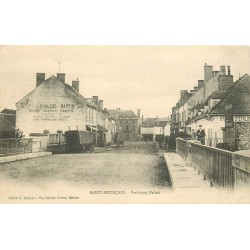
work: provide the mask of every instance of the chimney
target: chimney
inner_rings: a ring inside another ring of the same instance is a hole
[[[199,87],[197,86],[194,87],[194,92],[197,92],[199,89]]]
[[[198,87],[200,88],[204,86],[204,80],[198,80]]]
[[[94,104],[98,106],[98,96],[92,96],[92,101],[93,99]]]
[[[221,65],[220,68],[220,70],[223,74],[224,76],[226,73],[226,69],[225,65]]]
[[[181,90],[180,93],[181,100],[186,100],[186,98],[188,91],[186,90]]]
[[[213,77],[213,66],[210,66],[205,63],[204,68],[204,81],[205,83]]]
[[[228,66],[228,75],[231,75],[230,68],[230,66]]]
[[[102,110],[103,108],[103,100],[99,100],[98,105],[99,103],[98,107],[99,105],[99,110]]]
[[[73,81],[72,82],[72,87],[79,92],[79,81],[77,77],[77,80]]]
[[[139,120],[140,118],[140,109],[137,109],[137,116]]]
[[[36,73],[36,87],[38,87],[41,83],[45,81],[45,73]]]
[[[65,84],[65,74],[63,73],[57,73],[57,77],[61,82]]]

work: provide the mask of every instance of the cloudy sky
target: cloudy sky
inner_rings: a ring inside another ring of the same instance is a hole
[[[15,103],[36,87],[36,72],[45,72],[47,78],[58,73],[60,60],[61,72],[66,74],[66,81],[69,85],[73,79],[80,78],[80,92],[85,98],[95,95],[104,100],[104,107],[111,108],[134,109],[140,108],[145,117],[168,116],[179,97],[180,89],[192,89],[199,79],[203,79],[203,69],[204,63],[214,66],[214,70],[219,70],[220,65],[229,65],[236,81],[240,74],[250,73],[250,47],[222,46],[1,46],[0,51],[0,109],[7,108],[15,108]]]

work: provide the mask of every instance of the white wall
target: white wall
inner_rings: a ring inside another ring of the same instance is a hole
[[[91,119],[86,123],[86,115],[87,105],[79,104],[80,102],[66,86],[55,78],[51,78],[49,81],[42,84],[38,87],[30,94],[24,98],[16,105],[17,109],[16,114],[16,127],[22,131],[27,138],[30,133],[43,133],[44,130],[48,130],[52,133],[56,133],[58,130],[67,131],[70,126],[71,131],[77,129],[82,130],[86,130],[86,124],[92,125],[96,125],[96,118],[95,109],[91,108]],[[93,116],[92,114],[93,109]]]
[[[205,131],[206,135],[206,138],[223,138],[223,131],[221,128],[225,127],[225,125],[224,116],[213,116],[211,120],[204,119],[198,120],[198,121],[188,125],[189,128],[190,126],[192,131],[192,128],[195,132],[196,134],[196,132],[199,127],[199,125],[202,125],[202,127]]]

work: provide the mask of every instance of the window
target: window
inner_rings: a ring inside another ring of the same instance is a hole
[[[133,126],[134,132],[136,130],[135,126]]]
[[[87,106],[86,111],[86,119],[87,123],[88,121],[89,117],[88,119],[89,115],[88,117],[89,113],[89,108]]]
[[[126,130],[128,131],[129,130],[129,126],[127,124],[126,126]]]
[[[89,121],[91,121],[91,109],[89,107],[89,113],[88,118],[89,116]]]

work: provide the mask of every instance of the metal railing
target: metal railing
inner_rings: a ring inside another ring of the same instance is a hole
[[[188,150],[187,143],[185,142],[188,142],[184,139],[180,138],[176,138],[176,152],[184,158],[186,159],[188,155]]]
[[[218,188],[233,188],[234,184],[234,170],[232,164],[232,152],[212,147],[207,146],[181,139],[182,138],[176,138],[176,152],[184,158],[189,160],[191,163],[191,165],[198,169],[198,171],[203,173],[205,179],[209,179],[212,185],[214,185]]]
[[[11,155],[15,155],[19,154],[30,153],[32,152],[32,139],[16,138],[12,138],[14,139],[0,139],[0,157]]]
[[[234,139],[228,138],[230,139],[220,138],[206,138],[205,141],[205,145],[207,146],[214,147],[230,151],[234,151],[238,150],[239,140],[240,139]]]

